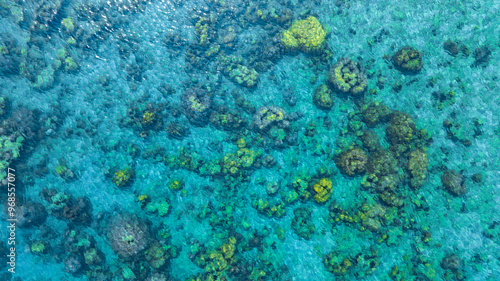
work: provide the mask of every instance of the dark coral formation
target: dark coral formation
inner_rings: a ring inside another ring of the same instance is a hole
[[[87,197],[83,197],[73,198],[73,196],[65,194],[64,192],[59,192],[54,189],[44,189],[41,193],[42,198],[44,198],[49,204],[48,210],[50,210],[51,214],[60,219],[66,219],[74,223],[85,224],[89,224],[92,220],[92,205],[90,201]]]
[[[405,46],[399,50],[396,54],[392,56],[392,60],[397,69],[404,73],[412,74],[417,73],[422,69],[423,65],[423,57],[421,53],[417,50],[409,46]]]
[[[163,245],[159,245],[161,244],[157,242],[151,245],[145,252],[145,258],[149,265],[156,270],[164,268],[167,264],[167,260],[168,261],[170,257],[170,253],[164,249]]]
[[[363,93],[366,89],[368,85],[367,79],[365,75],[361,70],[357,62],[352,61],[348,58],[341,58],[333,65],[329,72],[327,79],[334,90],[341,92],[345,94],[359,95]]]
[[[347,274],[351,271],[353,266],[353,262],[350,260],[348,256],[342,256],[335,252],[331,252],[323,258],[323,262],[326,269],[330,272],[337,276],[343,276]]]
[[[38,110],[30,110],[25,108],[21,108],[14,111],[10,117],[10,118],[3,120],[0,126],[0,133],[4,135],[9,134],[16,132],[20,133],[23,137],[29,140],[36,140],[40,138],[44,137],[43,127],[40,125],[44,121],[41,117],[41,112]]]
[[[385,175],[392,174],[396,171],[397,163],[398,163],[394,156],[390,151],[386,150],[380,150],[371,155],[368,161],[367,168],[368,172],[380,176]]]
[[[443,185],[448,192],[456,196],[460,196],[467,193],[468,191],[465,181],[465,178],[458,172],[454,170],[446,170],[441,177],[441,180]]]
[[[486,66],[488,63],[490,59],[492,51],[486,46],[481,46],[474,50],[473,55],[473,56],[475,60],[473,64],[471,65],[474,67],[482,66]]]
[[[312,212],[310,208],[300,207],[294,210],[294,217],[292,221],[291,226],[297,235],[307,240],[311,239],[312,236],[315,232],[315,227],[312,221]]]
[[[210,121],[216,128],[228,131],[232,131],[240,129],[246,126],[247,122],[238,112],[231,110],[226,107],[219,107],[218,109],[213,111],[210,115]]]
[[[148,102],[149,95],[147,94],[139,99],[132,102],[127,110],[127,115],[122,121],[121,119],[121,124],[125,126],[132,127],[141,137],[145,137],[149,135],[153,131],[158,131],[163,128],[163,120],[166,114],[165,112],[167,108],[165,103],[158,103]]]
[[[386,133],[388,137],[392,144],[402,144],[410,142],[417,134],[417,130],[415,124],[413,120],[409,114],[397,111],[394,111],[391,117],[389,125],[387,126]]]
[[[22,228],[25,227],[39,226],[43,224],[47,218],[48,214],[45,208],[42,204],[38,203],[31,202],[27,202],[17,207],[18,208],[16,213],[17,225]]]
[[[188,135],[190,131],[189,132],[189,127],[183,124],[176,122],[171,122],[167,125],[166,129],[167,133],[170,138],[177,139],[179,140],[182,139]]]
[[[67,257],[64,262],[65,266],[65,271],[71,274],[79,274],[82,269],[83,265],[83,261],[81,257],[77,255],[73,254]]]
[[[364,151],[358,148],[354,148],[349,150],[342,153],[336,160],[336,164],[342,172],[350,176],[353,176],[361,174],[365,172],[367,163],[368,162],[368,158]]]
[[[382,147],[379,140],[378,135],[374,132],[370,130],[364,130],[363,133],[361,137],[363,143],[363,147],[369,152],[372,153],[377,151],[382,150]]]
[[[46,32],[49,30],[50,26],[56,18],[61,8],[62,1],[58,0],[54,1],[43,0],[38,2],[34,14],[35,17],[31,24],[31,29],[36,32]]]
[[[362,111],[363,120],[368,127],[373,127],[381,123],[384,123],[390,120],[391,115],[392,111],[385,105],[379,102],[373,102],[366,106]]]
[[[3,75],[7,75],[20,74],[19,63],[20,65],[20,60],[18,44],[17,40],[11,35],[7,33],[0,33],[0,71]]]
[[[87,272],[87,274],[94,274],[96,270],[101,270],[106,259],[104,254],[98,247],[95,238],[87,233],[81,228],[69,228],[64,234],[62,238],[62,246],[65,254],[68,254],[65,260],[65,270],[75,276],[77,276],[83,272]]]
[[[451,55],[455,57],[460,53],[460,46],[461,46],[459,42],[449,39],[443,43],[443,47],[446,52]]]
[[[462,261],[457,255],[453,254],[451,254],[442,259],[441,265],[444,269],[448,269],[454,271],[455,271],[459,270],[462,266]]]

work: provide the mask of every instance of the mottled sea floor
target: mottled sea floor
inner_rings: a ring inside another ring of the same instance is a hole
[[[0,161],[1,201],[4,206],[0,226],[0,280],[421,280],[500,280],[500,1],[373,1],[363,0],[315,1],[158,1],[134,0],[92,1],[22,1],[0,0]],[[342,92],[329,79],[329,73],[343,57],[355,62],[368,81],[360,94]],[[319,47],[290,46],[284,39],[287,32],[313,18],[320,24]],[[418,52],[424,65],[416,71],[403,71],[395,61],[398,51],[407,45]],[[331,105],[322,107],[313,96],[323,84]],[[15,241],[15,273],[7,255],[12,253],[10,241]],[[344,158],[355,150],[363,154],[356,159]],[[367,135],[371,135],[379,145],[370,146]],[[377,114],[376,122],[369,121],[372,108]],[[15,218],[15,234],[7,228]],[[8,209],[11,198],[16,198],[15,207]],[[359,165],[352,175],[347,169]]]

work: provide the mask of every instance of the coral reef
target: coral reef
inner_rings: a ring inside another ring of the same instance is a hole
[[[500,131],[496,126],[498,75],[492,72],[498,61],[496,30],[486,4],[470,3],[452,7],[419,5],[422,12],[417,20],[408,20],[407,5],[364,5],[358,1],[183,1],[120,0],[100,1],[34,1],[0,0],[0,183],[7,187],[2,191],[5,216],[16,219],[15,234],[9,221],[10,239],[0,242],[0,252],[13,253],[11,242],[15,237],[17,274],[0,273],[0,280],[31,280],[41,271],[46,279],[97,280],[277,281],[286,280],[482,280],[497,271],[500,222],[495,218],[496,170]],[[378,29],[368,24],[386,17],[394,20]],[[422,75],[425,55],[429,55],[429,75]],[[6,255],[0,258],[4,269],[14,257]],[[479,21],[470,18],[469,8],[480,14]],[[437,193],[435,180],[441,178],[442,191]],[[445,17],[450,23],[444,27],[439,21]]]
[[[353,176],[361,174],[365,172],[367,163],[368,162],[368,158],[364,151],[358,148],[353,148],[344,152],[337,157],[335,162],[338,168],[344,173],[349,176]]]
[[[54,189],[44,189],[41,193],[42,198],[44,198],[49,204],[47,208],[51,214],[60,219],[65,219],[69,220],[74,223],[88,225],[92,220],[92,205],[90,201],[87,197],[79,197],[75,199],[70,195],[58,191]]]
[[[150,243],[151,235],[148,223],[145,220],[140,218],[135,215],[127,214],[119,214],[119,215],[112,217],[108,223],[107,232],[107,236],[111,244],[112,249],[118,256],[127,260],[138,260]]]
[[[299,49],[304,52],[313,52],[318,51],[325,47],[325,43],[326,31],[316,18],[312,16],[310,16],[303,20],[298,20],[294,22],[290,28],[282,33],[282,42],[285,47],[291,49]]]
[[[211,97],[205,90],[198,88],[190,88],[185,91],[181,97],[181,103],[184,113],[190,122],[195,125],[204,125],[208,122],[212,105],[212,101]]]
[[[408,170],[410,171],[411,177],[410,182],[411,180],[411,186],[415,188],[421,187],[424,183],[427,177],[428,172],[427,168],[429,164],[428,160],[427,155],[424,151],[418,149],[411,152],[410,157],[408,163]]]
[[[324,179],[321,179],[313,185],[313,189],[315,193],[314,196],[315,201],[319,203],[324,203],[330,198],[332,191],[332,182],[331,180],[327,178],[322,178]]]
[[[312,236],[315,232],[315,227],[312,221],[312,215],[311,217],[312,212],[310,208],[305,208],[299,207],[294,210],[294,217],[292,221],[291,226],[296,234],[301,237],[307,240],[311,239]]]
[[[417,130],[415,124],[413,120],[409,114],[398,111],[394,111],[391,116],[390,122],[386,129],[386,133],[392,144],[404,144],[409,142],[413,140],[413,138],[417,136]]]
[[[468,189],[466,185],[464,177],[461,174],[454,170],[446,170],[441,177],[441,180],[444,187],[447,191],[456,196],[460,196],[467,193]]]
[[[361,70],[357,62],[352,61],[348,58],[341,58],[333,65],[328,74],[327,80],[335,91],[338,91],[345,94],[359,95],[363,93],[366,89],[368,85],[367,79],[365,75]]]
[[[417,50],[409,46],[405,46],[397,51],[392,57],[392,60],[397,69],[404,73],[410,73],[408,74],[418,73],[422,69],[423,65],[423,57],[421,53]]]
[[[120,169],[114,172],[112,178],[112,182],[118,187],[125,187],[131,184],[134,178],[135,173],[133,169],[131,167],[127,167],[123,169]]]
[[[333,102],[332,94],[329,88],[324,84],[322,84],[315,89],[313,97],[313,103],[318,107],[322,109],[329,109],[333,106],[334,100]]]

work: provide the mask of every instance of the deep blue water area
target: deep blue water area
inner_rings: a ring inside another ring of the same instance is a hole
[[[329,0],[304,1],[290,0],[207,0],[203,1],[159,0],[0,0],[0,203],[0,280],[42,281],[47,280],[252,281],[393,280],[500,280],[500,1]]]

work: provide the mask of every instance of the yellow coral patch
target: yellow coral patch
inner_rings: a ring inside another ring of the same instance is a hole
[[[320,180],[313,186],[315,193],[314,198],[318,203],[323,203],[327,201],[330,197],[332,192],[332,182],[331,180],[327,178],[324,178]]]
[[[324,45],[326,34],[326,32],[322,26],[316,18],[312,16],[310,16],[304,20],[299,20],[294,22],[292,26],[287,30],[283,32],[282,37],[282,42],[286,48],[298,48],[305,52],[312,52],[321,49]]]

